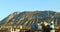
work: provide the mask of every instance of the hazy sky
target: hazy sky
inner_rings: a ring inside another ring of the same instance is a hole
[[[60,12],[60,0],[0,0],[0,20],[1,20],[6,17],[10,14],[16,11],[20,11],[21,12],[26,11],[30,10],[28,11],[40,10],[51,10],[55,11]]]

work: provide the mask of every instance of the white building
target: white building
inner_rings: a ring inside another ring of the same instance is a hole
[[[51,21],[50,25],[50,29],[51,28],[53,29],[49,32],[55,32],[54,25],[54,21]]]

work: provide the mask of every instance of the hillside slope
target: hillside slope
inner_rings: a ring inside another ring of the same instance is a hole
[[[54,20],[55,23],[57,18],[58,25],[59,24],[60,26],[59,22],[60,24],[60,13],[51,11],[35,11],[33,12],[15,12],[11,14],[5,18],[0,22],[0,25],[13,26],[18,25],[16,26],[23,25],[30,25],[34,23],[44,21],[48,21],[48,22],[52,20]],[[38,22],[37,20],[38,18]],[[55,18],[52,18],[53,17]]]

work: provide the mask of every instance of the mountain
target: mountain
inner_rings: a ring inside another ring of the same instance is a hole
[[[10,26],[14,26],[17,25],[15,26],[23,25],[27,26],[25,25],[30,25],[34,23],[39,22],[47,21],[48,22],[52,20],[54,20],[54,23],[58,23],[56,24],[60,25],[60,13],[59,12],[49,11],[36,11],[30,12],[32,11],[28,11],[24,12],[15,12],[11,14],[5,18],[0,22],[0,25]],[[38,21],[37,20],[38,18]]]

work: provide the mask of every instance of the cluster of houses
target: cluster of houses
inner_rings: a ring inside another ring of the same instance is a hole
[[[43,22],[37,23],[31,24],[31,25],[30,29],[22,29],[25,27],[21,26],[12,26],[14,27],[8,26],[10,27],[6,26],[6,28],[10,28],[8,30],[8,32],[55,32],[54,23],[54,21],[52,21],[49,23],[45,21]],[[3,25],[3,27],[4,27],[4,26]]]

